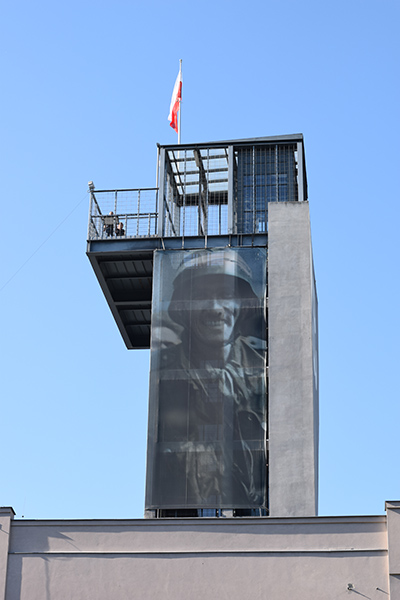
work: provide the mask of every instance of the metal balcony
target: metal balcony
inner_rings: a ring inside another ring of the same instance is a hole
[[[114,190],[96,190],[91,181],[89,185],[90,200],[87,253],[125,343],[129,349],[150,347],[152,291],[153,254],[156,249],[185,249],[232,246],[267,246],[268,226],[268,206],[270,202],[299,202],[307,200],[307,183],[304,158],[303,135],[295,135],[182,145],[158,146],[157,161],[157,179],[155,188]]]

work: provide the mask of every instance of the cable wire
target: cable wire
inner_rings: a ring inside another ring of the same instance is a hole
[[[53,230],[35,250],[14,273],[4,284],[0,289],[0,293],[8,285],[25,266],[38,252],[48,241],[65,222],[75,211],[82,203],[87,197],[86,194],[78,203],[66,216]]]

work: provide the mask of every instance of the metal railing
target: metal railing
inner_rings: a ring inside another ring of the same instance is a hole
[[[91,181],[89,185],[90,197],[90,204],[88,234],[88,240],[117,238],[150,237],[157,235],[158,217],[158,188],[153,188],[110,190],[96,190]]]
[[[271,202],[290,202],[307,200],[307,191],[302,140],[302,136],[298,135],[292,140],[270,138],[241,141],[159,147],[157,163],[157,187],[153,188],[110,190],[96,190],[92,182],[89,183],[90,197],[90,207],[88,239],[155,237],[200,237],[242,234],[266,234],[268,230],[268,207]]]

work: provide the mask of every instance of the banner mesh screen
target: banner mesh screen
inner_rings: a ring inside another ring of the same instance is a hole
[[[266,506],[266,438],[267,434],[266,393],[266,250],[254,248],[195,250],[193,251],[159,251],[155,253],[154,269],[147,474],[146,508],[249,508]]]

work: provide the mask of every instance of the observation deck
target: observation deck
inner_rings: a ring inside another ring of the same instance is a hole
[[[155,250],[227,247],[267,247],[269,202],[301,202],[307,200],[307,185],[302,134],[194,144],[158,146],[156,188],[96,190],[93,182],[89,182],[90,202],[87,247],[87,254],[124,341],[128,349],[150,349],[150,338],[152,303],[153,256]]]

